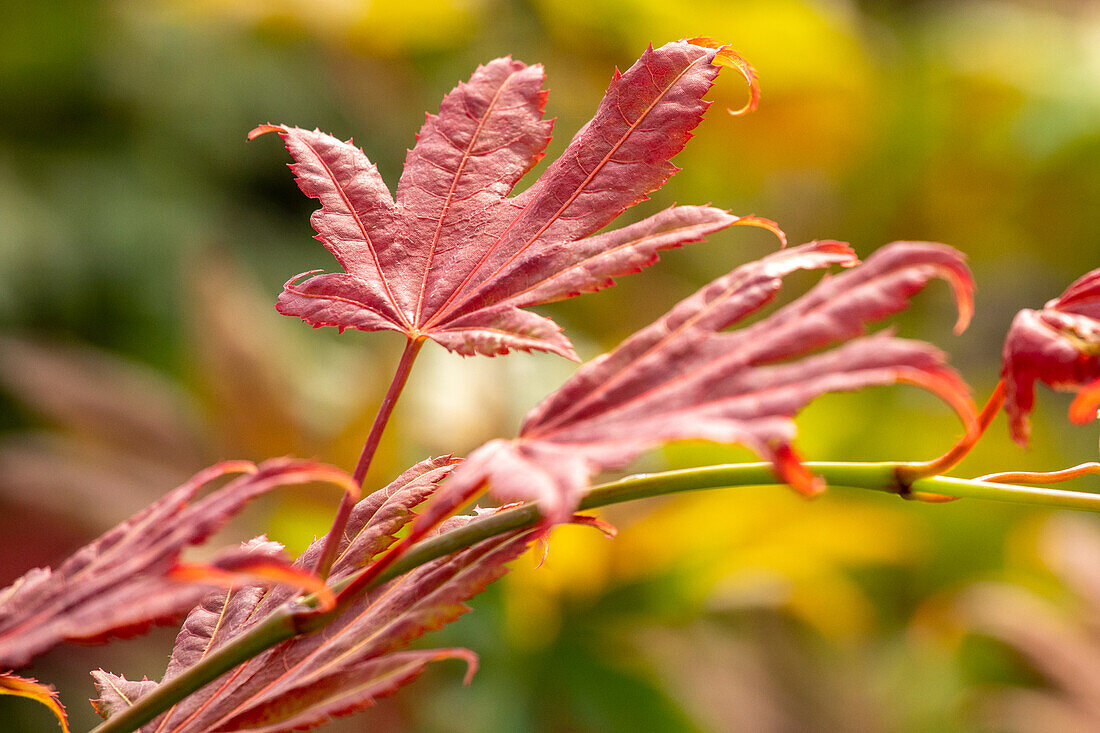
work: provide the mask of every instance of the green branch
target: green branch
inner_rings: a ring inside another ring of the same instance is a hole
[[[1100,494],[988,482],[940,476],[917,479],[907,486],[897,479],[900,463],[806,463],[807,467],[833,487],[847,487],[892,493],[907,498],[925,494],[1020,503],[1039,506],[1100,512]],[[126,710],[109,718],[91,733],[126,733],[137,729],[196,690],[259,653],[307,629],[316,629],[320,620],[331,620],[331,615],[294,612],[285,606],[258,626],[220,648],[177,677],[161,685]],[[770,463],[745,463],[636,475],[594,487],[580,503],[581,511],[646,498],[697,490],[777,485],[777,480]],[[418,543],[368,585],[373,588],[423,564],[508,531],[536,525],[540,519],[537,504],[528,504],[475,519],[466,525]],[[337,585],[346,586],[354,576]]]

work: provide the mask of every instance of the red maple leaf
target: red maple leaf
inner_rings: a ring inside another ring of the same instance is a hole
[[[314,326],[400,331],[412,339],[429,338],[458,353],[496,355],[513,349],[549,351],[576,359],[573,349],[554,322],[521,308],[595,291],[613,284],[612,278],[637,271],[657,261],[657,251],[701,240],[705,235],[736,223],[760,225],[778,232],[773,223],[752,217],[738,218],[714,207],[676,206],[616,231],[594,234],[662,184],[678,169],[668,161],[683,148],[709,104],[702,100],[724,62],[736,65],[756,89],[751,69],[725,48],[705,47],[701,38],[648,49],[626,73],[616,73],[594,118],[580,130],[565,151],[532,186],[513,198],[507,197],[519,179],[537,163],[550,139],[552,122],[543,120],[542,68],[506,58],[490,61],[444,98],[438,115],[429,115],[406,159],[395,202],[380,175],[359,148],[323,133],[288,126],[260,125],[249,134],[250,139],[268,132],[278,132],[295,162],[290,166],[303,193],[322,202],[312,218],[317,237],[337,259],[344,273],[303,273],[287,282],[276,307],[284,314],[298,316]]]
[[[18,668],[62,641],[96,642],[115,636],[131,636],[153,625],[178,619],[214,587],[226,584],[227,576],[253,578],[260,576],[296,586],[290,595],[309,582],[306,575],[290,567],[273,543],[252,543],[223,553],[209,566],[184,565],[179,562],[183,550],[208,538],[254,498],[276,487],[318,481],[334,481],[353,489],[349,477],[335,469],[311,462],[284,459],[268,461],[258,467],[246,462],[227,462],[210,467],[77,551],[56,569],[35,568],[0,591],[0,668]],[[192,500],[207,483],[229,472],[247,473],[198,501]]]
[[[1040,381],[1055,389],[1079,392],[1069,411],[1072,422],[1083,423],[1095,420],[1100,402],[1100,268],[1090,272],[1073,283],[1057,298],[1050,301],[1040,310],[1025,309],[1018,313],[1011,325],[1004,345],[1002,377],[1005,383],[1005,408],[1009,418],[1012,437],[1019,443],[1026,444],[1030,433],[1028,416],[1034,405],[1034,383]]]
[[[958,331],[965,327],[971,311],[972,279],[961,254],[944,245],[910,242],[883,247],[860,266],[823,281],[803,297],[756,324],[732,333],[721,330],[770,302],[784,276],[796,270],[858,264],[853,252],[841,242],[816,242],[777,253],[738,268],[689,297],[656,322],[633,335],[612,352],[585,365],[558,390],[527,415],[517,440],[495,440],[474,451],[445,485],[443,510],[471,497],[487,482],[501,501],[537,500],[547,521],[562,521],[570,515],[597,470],[622,466],[643,451],[670,440],[692,438],[745,444],[775,464],[778,475],[806,495],[822,490],[819,482],[801,465],[791,447],[794,413],[819,394],[900,382],[918,384],[945,399],[970,426],[977,416],[965,384],[944,362],[943,354],[926,343],[880,334],[862,337],[833,350],[819,350],[862,334],[866,323],[899,311],[933,277],[943,277],[952,285],[959,305]]]
[[[141,729],[153,733],[181,733],[246,729],[273,732],[305,729],[367,707],[417,677],[431,661],[456,658],[467,663],[467,682],[476,668],[477,656],[466,649],[407,649],[409,642],[454,620],[470,609],[463,603],[506,572],[505,564],[525,551],[539,530],[521,529],[500,535],[423,565],[363,595],[318,633],[298,636],[264,652],[191,695]],[[358,503],[343,536],[330,580],[338,581],[356,572],[394,542],[394,535],[416,516],[412,510],[435,491],[436,483],[452,470],[454,461],[447,457],[425,460]],[[189,614],[178,637],[163,681],[169,681],[264,620],[294,596],[290,591],[249,585],[210,595]],[[92,673],[101,696],[92,703],[104,717],[123,711],[160,684],[149,680],[133,681],[101,671]],[[324,542],[317,540],[295,563],[302,570],[313,566]],[[440,530],[456,528],[475,518],[468,515],[451,518]]]

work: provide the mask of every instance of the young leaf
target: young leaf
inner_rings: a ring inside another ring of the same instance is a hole
[[[545,97],[542,69],[504,57],[486,64],[444,98],[438,115],[429,115],[407,157],[394,201],[373,164],[353,145],[317,131],[261,124],[248,137],[278,132],[295,162],[290,166],[303,193],[322,202],[311,220],[319,238],[345,271],[331,274],[304,273],[288,281],[276,307],[284,314],[298,316],[315,326],[400,331],[412,339],[429,338],[458,353],[496,355],[513,349],[544,350],[575,358],[571,345],[554,322],[520,308],[606,288],[615,277],[635,272],[657,260],[657,251],[701,240],[705,235],[739,222],[775,228],[771,221],[736,217],[711,207],[676,206],[617,232],[591,236],[658,187],[677,169],[668,160],[681,150],[709,104],[702,99],[726,59],[722,50],[680,41],[647,51],[625,74],[616,73],[595,117],[579,131],[566,150],[529,189],[513,198],[507,198],[516,182],[539,161],[550,138],[552,122],[542,120]]]
[[[256,467],[246,462],[226,462],[207,469],[70,556],[57,570],[34,568],[0,593],[0,668],[24,666],[35,656],[63,641],[95,642],[110,636],[126,636],[141,632],[150,625],[175,620],[222,580],[201,575],[186,583],[173,578],[182,550],[207,538],[241,510],[248,501],[278,486],[315,481],[349,481],[345,475],[328,467],[301,461],[273,460]],[[224,571],[245,572],[272,565],[270,548],[263,550],[247,546],[221,554],[212,567]],[[197,502],[190,503],[202,487],[214,479],[231,471],[247,473]]]
[[[430,661],[451,657],[465,660],[471,673],[477,659],[470,651],[458,649],[406,650],[402,648],[426,632],[437,629],[469,609],[462,603],[505,572],[503,565],[525,550],[535,532],[519,530],[481,543],[456,554],[426,564],[364,595],[318,633],[296,637],[258,656],[195,693],[142,729],[161,733],[236,729],[283,731],[314,726],[331,717],[360,710],[416,677]],[[412,508],[424,500],[451,469],[454,461],[444,458],[420,464],[358,504],[347,527],[349,535],[333,568],[334,579],[353,572],[394,541],[394,534],[413,518]],[[164,680],[170,680],[265,617],[282,603],[278,590],[245,587],[210,596],[190,614],[180,633]],[[135,682],[101,672],[94,674],[101,696],[94,704],[105,718],[129,705],[155,687],[155,683]],[[307,567],[323,543],[319,539],[297,562]],[[444,531],[469,521],[473,517],[455,517],[442,527]]]
[[[1012,437],[1020,444],[1026,445],[1030,431],[1028,416],[1034,406],[1034,383],[1040,381],[1057,390],[1078,391],[1078,395],[1070,409],[1070,417],[1076,424],[1095,420],[1100,402],[1100,268],[1090,272],[1071,284],[1061,296],[1048,302],[1038,311],[1027,309],[1020,311],[1012,322],[1004,345],[1002,374],[1006,389],[1005,409],[1009,417]]]
[[[774,463],[779,475],[802,493],[813,494],[822,487],[800,464],[790,445],[794,433],[793,414],[819,394],[900,382],[914,383],[941,396],[969,423],[976,411],[960,378],[945,365],[942,354],[927,344],[882,334],[861,338],[832,351],[812,352],[862,334],[865,324],[898,311],[933,277],[943,277],[952,285],[961,310],[956,330],[964,328],[970,315],[972,281],[961,254],[940,244],[898,243],[880,249],[861,266],[821,282],[805,296],[758,323],[730,334],[721,330],[768,303],[780,286],[782,277],[796,270],[858,264],[853,252],[844,243],[820,242],[782,251],[739,268],[711,283],[611,352],[582,367],[565,385],[528,414],[517,440],[491,442],[473,452],[445,485],[441,505],[474,495],[487,480],[498,500],[537,500],[548,522],[567,519],[597,470],[621,466],[645,450],[668,440],[695,438],[745,444]]]

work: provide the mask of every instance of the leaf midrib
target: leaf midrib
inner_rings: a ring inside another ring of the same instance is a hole
[[[472,156],[473,150],[489,118],[495,109],[504,91],[520,71],[512,71],[500,85],[480,119],[455,172],[434,231],[430,246],[413,317],[413,323],[420,323],[423,302],[444,222],[450,212],[456,191],[467,163]],[[467,106],[464,99],[463,104]]]

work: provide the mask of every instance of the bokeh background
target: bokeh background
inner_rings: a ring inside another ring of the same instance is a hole
[[[6,8],[0,43],[0,586],[32,566],[52,563],[214,459],[296,454],[351,468],[402,345],[397,335],[314,331],[271,308],[284,280],[302,270],[336,267],[308,227],[314,203],[298,193],[274,138],[246,144],[245,133],[260,122],[284,122],[356,139],[392,185],[425,112],[479,63],[506,54],[547,67],[548,115],[558,119],[549,161],[593,112],[616,65],[626,68],[648,44],[704,34],[731,44],[757,67],[764,93],[759,112],[736,119],[723,112],[745,100],[744,83],[728,70],[710,95],[716,104],[677,163],[684,170],[622,222],[675,203],[709,203],[778,220],[793,240],[843,238],[864,254],[896,238],[944,241],[967,252],[978,282],[977,315],[967,335],[955,337],[948,289],[933,285],[896,327],[944,347],[982,400],[996,382],[1001,339],[1016,310],[1040,305],[1100,261],[1100,6],[1087,0],[918,2],[635,0],[379,0],[54,0]],[[472,604],[476,610],[427,642],[470,646],[482,655],[482,670],[466,689],[459,668],[443,664],[389,700],[331,730],[500,731],[1038,731],[1100,730],[1100,527],[1095,518],[982,502],[925,505],[838,489],[811,503],[778,489],[721,491],[621,507],[604,515],[622,530],[614,542],[582,528],[560,528],[542,568],[528,560]],[[465,452],[488,438],[514,434],[523,413],[571,373],[573,365],[549,355],[466,360],[428,347],[419,362],[369,479],[375,487],[428,453]],[[611,290],[542,309],[564,325],[583,357],[596,356],[710,279],[776,246],[767,232],[736,228],[679,252]],[[945,408],[917,390],[896,388],[821,399],[800,417],[801,449],[812,459],[926,459],[947,448],[960,430]],[[1029,452],[1010,444],[1002,418],[957,473],[973,476],[1004,468],[1050,470],[1097,458],[1097,428],[1068,426],[1065,396],[1042,393]],[[92,726],[90,668],[160,678],[174,632],[169,629],[121,646],[56,649],[32,670],[59,687],[78,730]],[[224,538],[235,542],[261,530],[297,550],[327,527],[338,497],[319,487],[262,499]],[[738,448],[686,443],[647,456],[638,467],[649,470],[750,458]],[[53,730],[44,709],[0,699],[0,717],[11,730]],[[789,293],[812,282],[791,278]]]

